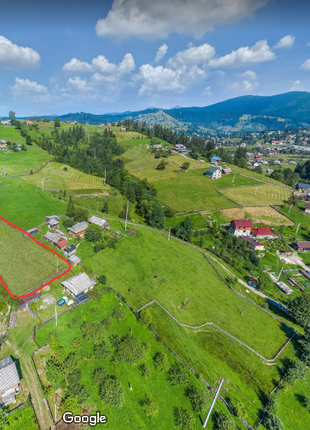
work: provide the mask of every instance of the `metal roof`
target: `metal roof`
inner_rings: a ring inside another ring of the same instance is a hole
[[[62,282],[62,285],[68,289],[70,291],[76,296],[82,293],[86,290],[93,286],[97,283],[94,279],[90,278],[85,272],[82,272],[72,277],[67,280]]]
[[[275,234],[267,227],[257,227],[251,230],[252,234],[256,235],[257,236],[274,236]]]
[[[18,374],[16,366],[11,357],[10,356],[0,361],[0,393],[6,392],[6,391],[10,389],[14,386],[21,383]]]
[[[217,171],[217,170],[221,170],[218,168],[220,167],[212,166],[208,168],[206,172],[206,174],[210,174],[211,172],[211,174]]]
[[[77,224],[68,229],[70,231],[76,234],[80,233],[86,230],[88,226],[88,223],[85,221]]]
[[[70,263],[75,264],[81,261],[81,258],[77,256],[75,254],[71,256],[70,257],[68,260]]]
[[[90,223],[98,225],[101,227],[102,227],[107,224],[108,224],[107,221],[96,216],[92,216],[89,220]]]
[[[308,184],[298,183],[298,188],[310,188],[310,184]]]
[[[53,233],[52,233],[48,231],[47,232],[44,237],[49,241],[54,242],[52,243],[57,243],[61,240],[63,239],[58,235]]]
[[[234,224],[236,228],[237,227],[253,227],[253,225],[252,220],[246,219],[235,219],[231,221],[231,225]]]

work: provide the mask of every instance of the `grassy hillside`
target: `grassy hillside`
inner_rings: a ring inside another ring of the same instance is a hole
[[[0,176],[2,176],[5,168],[6,176],[14,175],[18,175],[38,170],[44,163],[52,158],[47,152],[40,150],[29,150],[29,147],[27,151],[22,151],[14,152],[10,150],[4,151],[0,151]]]
[[[231,199],[237,203],[241,205],[279,205],[283,204],[283,201],[288,199],[292,192],[280,188],[269,185],[260,185],[258,186],[253,186],[241,188],[229,189],[222,189],[221,192],[223,195]]]

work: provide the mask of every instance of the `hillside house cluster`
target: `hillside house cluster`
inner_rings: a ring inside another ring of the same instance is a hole
[[[172,148],[172,150],[178,152],[183,153],[187,153],[187,149],[185,145],[181,144],[175,144]]]
[[[46,240],[52,245],[61,250],[65,249],[68,245],[67,241],[65,240],[59,235],[58,234],[47,231],[48,232],[44,235],[44,239]]]
[[[258,227],[254,228],[252,220],[248,219],[233,219],[230,223],[229,231],[235,235],[235,236],[240,237],[247,241],[252,250],[264,250],[264,244],[259,241],[265,239],[273,239],[277,236],[267,227]]]

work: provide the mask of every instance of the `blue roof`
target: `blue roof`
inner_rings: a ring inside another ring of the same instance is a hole
[[[301,188],[310,188],[310,184],[308,184],[298,183],[298,187]]]
[[[222,159],[220,157],[214,156],[210,158],[212,159],[210,160],[221,161]]]

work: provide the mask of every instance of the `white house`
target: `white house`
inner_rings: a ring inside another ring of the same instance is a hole
[[[220,168],[215,166],[210,166],[212,167],[209,167],[205,174],[207,176],[212,179],[220,179],[222,175],[221,169]]]

